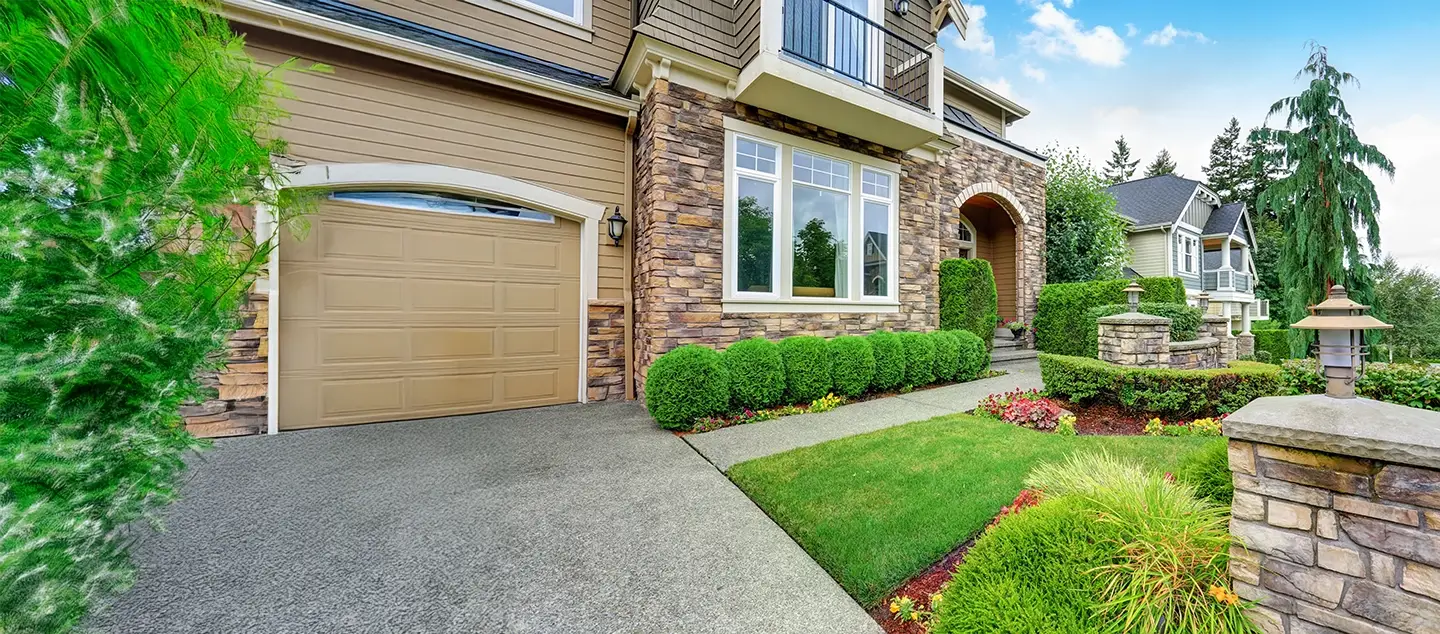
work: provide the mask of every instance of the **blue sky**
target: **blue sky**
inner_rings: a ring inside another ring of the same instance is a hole
[[[1152,0],[992,0],[967,2],[972,19],[969,37],[962,42],[952,28],[942,38],[947,65],[1014,99],[1033,113],[1009,128],[1010,139],[1037,149],[1052,144],[1078,148],[1099,167],[1107,160],[1115,138],[1123,133],[1144,165],[1163,147],[1171,150],[1183,175],[1202,180],[1210,143],[1234,115],[1245,129],[1261,124],[1270,104],[1302,89],[1294,77],[1305,60],[1310,39],[1329,47],[1332,64],[1356,75],[1361,82],[1344,93],[1362,141],[1377,145],[1398,166],[1395,181],[1373,174],[1381,199],[1382,249],[1408,265],[1422,264],[1440,273],[1440,211],[1431,183],[1440,176],[1440,1],[1380,0],[1360,5],[1322,0],[1212,0],[1208,2],[1176,2]]]

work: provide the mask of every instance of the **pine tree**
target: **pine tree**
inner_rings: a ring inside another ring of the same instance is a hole
[[[1374,146],[1360,143],[1339,89],[1356,79],[1330,65],[1326,47],[1312,44],[1310,58],[1296,77],[1312,77],[1301,94],[1276,101],[1267,117],[1285,112],[1285,126],[1281,129],[1263,127],[1252,134],[1250,139],[1264,147],[1275,146],[1287,173],[1259,194],[1256,208],[1276,214],[1281,227],[1280,280],[1287,293],[1286,308],[1291,319],[1298,319],[1308,306],[1325,299],[1330,284],[1343,283],[1358,302],[1372,303],[1373,283],[1357,229],[1363,230],[1369,254],[1379,254],[1378,195],[1363,168],[1373,167],[1394,178],[1394,164]],[[1296,353],[1304,352],[1308,338],[1291,338]]]
[[[1145,176],[1151,177],[1168,174],[1175,174],[1177,167],[1171,155],[1168,150],[1162,148],[1154,160],[1147,166]]]
[[[1202,168],[1207,177],[1207,184],[1225,203],[1239,200],[1241,186],[1247,175],[1243,152],[1239,138],[1241,130],[1238,119],[1232,117],[1228,125],[1221,134],[1215,138],[1210,149],[1209,164]]]
[[[1242,161],[1243,177],[1239,185],[1238,197],[1257,219],[1262,215],[1279,222],[1271,209],[1262,213],[1257,207],[1257,200],[1260,194],[1278,179],[1283,173],[1280,163],[1279,152],[1272,144],[1262,142],[1256,139],[1257,128],[1251,128],[1242,152]]]
[[[1131,160],[1131,148],[1122,134],[1116,141],[1110,160],[1105,167],[1104,178],[1111,183],[1118,183],[1127,181],[1133,178],[1140,159]]]

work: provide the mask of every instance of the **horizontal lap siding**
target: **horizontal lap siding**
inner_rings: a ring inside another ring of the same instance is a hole
[[[449,79],[436,73],[264,32],[249,33],[249,52],[264,65],[273,66],[291,57],[330,64],[332,73],[291,72],[284,79],[294,97],[283,104],[291,116],[278,127],[292,157],[315,163],[391,162],[440,164],[486,172],[531,182],[611,207],[624,204],[626,163],[623,120],[552,105],[481,84]],[[600,223],[599,297],[622,298],[624,286],[624,252],[607,238]]]
[[[608,78],[612,77],[619,67],[628,43],[631,17],[629,0],[592,0],[592,38],[590,42],[512,16],[487,9],[465,0],[349,0],[352,4],[489,44]],[[517,12],[526,11],[516,7]]]
[[[1167,275],[1166,264],[1166,239],[1168,234],[1162,231],[1148,231],[1129,235],[1129,244],[1132,252],[1131,267],[1136,273],[1146,277],[1161,277]]]
[[[1001,122],[1002,112],[999,107],[968,92],[958,88],[946,88],[945,101],[970,113],[984,126],[992,132],[1001,137],[1005,138],[1005,127]]]

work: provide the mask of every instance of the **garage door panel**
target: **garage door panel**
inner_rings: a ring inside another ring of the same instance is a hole
[[[403,362],[409,360],[410,348],[406,330],[401,328],[320,328],[317,334],[319,338],[317,364],[320,368],[359,363]]]
[[[516,403],[553,400],[558,397],[564,387],[564,381],[557,370],[537,370],[533,371],[519,371],[505,373],[502,377],[503,395],[506,401]]]
[[[494,403],[495,374],[491,373],[440,376],[415,378],[411,380],[409,410],[431,410],[439,408],[468,407],[484,408]]]
[[[401,312],[405,307],[405,292],[407,285],[407,279],[396,277],[382,277],[352,274],[321,274],[319,280],[323,310],[327,313],[338,311],[354,311],[359,310],[372,311]]]
[[[320,412],[322,419],[358,415],[381,415],[386,416],[398,414],[404,411],[405,378],[391,378],[360,380],[335,380],[322,382],[320,392]]]
[[[496,283],[488,280],[447,279],[412,279],[408,286],[410,293],[410,310],[415,311],[438,311],[451,312],[458,311],[488,313],[494,313],[496,306]]]
[[[322,220],[323,226],[320,256],[326,260],[360,259],[394,261],[403,261],[405,253],[405,233],[402,228],[328,220]]]
[[[492,236],[467,233],[454,233],[435,230],[417,230],[410,231],[407,237],[407,247],[413,255],[411,262],[470,265],[494,265],[496,261],[496,239]]]
[[[411,360],[419,361],[440,360],[489,359],[495,356],[495,327],[476,327],[474,328],[413,328],[409,331],[410,339]]]

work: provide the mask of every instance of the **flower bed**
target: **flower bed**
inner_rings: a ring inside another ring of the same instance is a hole
[[[1017,389],[1003,394],[993,394],[982,399],[976,410],[977,414],[983,415],[1023,427],[1044,431],[1056,430],[1062,419],[1070,415],[1066,411],[1054,402],[1040,394],[1038,388],[1027,391]],[[1073,416],[1067,427],[1070,431],[1074,430]]]

